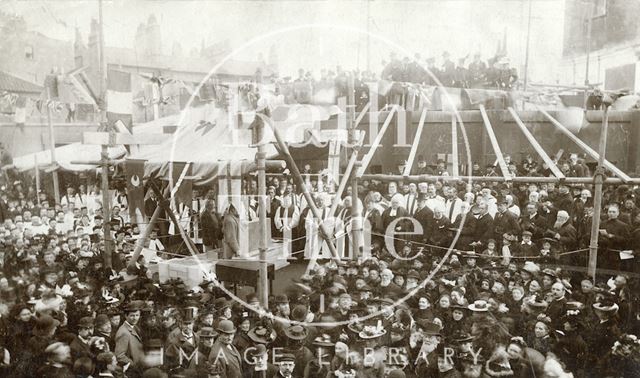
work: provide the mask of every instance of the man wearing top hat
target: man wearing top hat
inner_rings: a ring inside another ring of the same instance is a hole
[[[199,345],[199,336],[194,332],[193,328],[195,320],[194,308],[187,308],[184,314],[179,321],[179,328],[173,330],[168,336],[165,345],[165,355],[167,358],[167,365],[174,367],[180,367],[184,368],[188,367]]]
[[[222,320],[218,325],[216,330],[219,334],[217,340],[213,343],[208,359],[209,364],[218,368],[221,378],[239,378],[243,377],[243,366],[242,368],[243,357],[233,344],[233,340],[236,330],[232,321],[228,320]]]

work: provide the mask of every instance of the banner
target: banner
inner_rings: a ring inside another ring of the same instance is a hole
[[[110,124],[114,124],[117,120],[121,120],[131,132],[132,122],[133,99],[131,85],[131,73],[114,70],[109,70],[107,78],[107,90],[106,94],[107,108],[107,119]]]
[[[129,213],[132,223],[138,223],[144,220],[145,215],[144,196],[144,185],[143,181],[144,173],[144,168],[145,160],[131,160],[127,159],[125,163],[125,176],[127,183],[128,199]]]

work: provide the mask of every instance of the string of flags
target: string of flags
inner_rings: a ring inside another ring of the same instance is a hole
[[[4,91],[0,95],[0,107],[8,107],[14,110],[10,113],[15,113],[17,109],[26,107],[29,105],[35,105],[36,109],[41,112],[47,108],[48,108],[56,112],[61,112],[65,107],[66,103],[55,100],[39,99],[35,99]]]

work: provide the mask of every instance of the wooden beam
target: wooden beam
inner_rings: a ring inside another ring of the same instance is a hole
[[[362,165],[356,173],[358,177],[362,176],[368,167],[390,123],[393,118],[394,113],[397,111],[397,107],[394,106],[388,115],[383,125],[382,129],[377,135],[374,141],[369,150],[362,160]]]
[[[457,126],[456,115],[452,113],[451,121],[451,125],[452,147],[452,176],[459,176],[459,162],[458,149]]]
[[[364,117],[366,113],[367,113],[371,106],[371,102],[367,102],[367,103],[360,113],[356,118],[354,127],[357,127]]]
[[[591,229],[589,249],[588,272],[595,285],[597,263],[598,247],[603,195],[603,174],[598,174],[599,172],[604,173],[603,169],[604,157],[606,153],[606,145],[608,129],[608,106],[606,106],[602,125],[602,129],[599,142],[599,154],[598,167],[595,175],[594,206]],[[614,251],[606,251],[610,253]]]
[[[541,107],[537,106],[538,110],[549,119],[554,126],[566,136],[570,139],[576,144],[586,153],[592,158],[596,160],[600,160],[599,154],[580,139],[570,131]],[[603,161],[603,166],[608,169],[623,180],[623,181],[627,182],[631,180],[629,176],[605,158]]]
[[[92,145],[156,145],[161,143],[167,139],[167,134],[132,134],[120,133],[98,132],[84,132],[82,138],[82,143]]]
[[[347,186],[351,172],[357,160],[357,152],[353,151],[349,161],[340,181],[338,188],[335,194],[334,200],[331,207],[329,215],[334,216],[340,201],[338,200],[341,198],[342,194]],[[364,140],[365,133],[361,133],[360,136],[359,145],[361,146]]]
[[[488,135],[495,154],[500,168],[503,176],[508,182],[511,177],[509,173],[508,168],[505,161],[496,137],[485,109],[484,105],[480,104],[479,107],[483,120],[484,125]]]
[[[416,133],[414,139],[410,152],[403,174],[403,176],[409,176],[417,153],[418,148],[425,122],[427,113],[426,106],[422,112]]]
[[[533,147],[538,154],[544,161],[549,167],[553,174],[560,179],[564,179],[565,175],[561,172],[557,166],[544,150],[519,117],[515,110],[511,106],[508,109],[511,115],[529,142]]]

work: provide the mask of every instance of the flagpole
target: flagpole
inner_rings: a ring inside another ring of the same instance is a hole
[[[39,193],[40,193],[40,177],[39,166],[38,162],[37,153],[35,153],[34,156],[35,175],[36,193],[37,205],[40,206],[41,204]]]
[[[50,96],[50,89],[47,85],[46,91],[47,97],[46,109],[47,107],[47,118],[50,137],[50,148],[51,162],[55,167],[52,173],[54,190],[54,195],[55,203],[60,205],[60,194],[58,177],[57,168],[57,162],[55,154],[55,139],[54,130],[51,118],[51,110],[50,105],[51,101]]]
[[[109,168],[108,164],[109,158],[107,145],[101,145],[101,163],[102,161],[101,176],[102,206],[104,220],[103,223],[104,245],[104,253],[103,260],[106,268],[112,268],[112,243],[110,221],[111,223],[111,210],[109,194],[109,187],[108,178]],[[106,75],[105,59],[104,55],[103,18],[102,0],[99,0],[98,5],[99,9],[99,71],[100,75],[99,84],[99,88],[101,99],[100,120],[101,126],[105,126],[107,121],[106,116],[106,97],[105,93]]]

